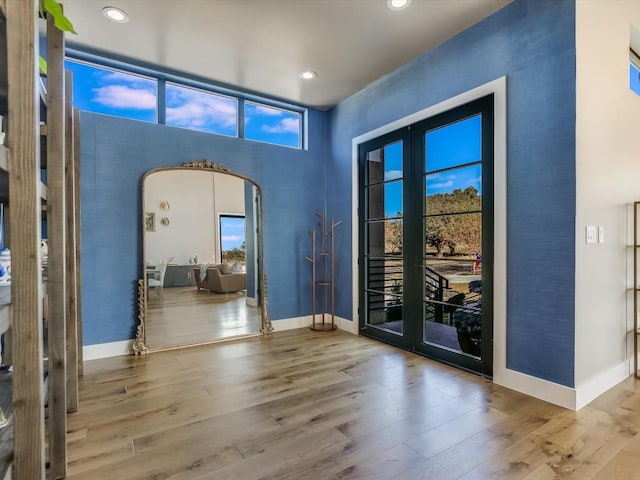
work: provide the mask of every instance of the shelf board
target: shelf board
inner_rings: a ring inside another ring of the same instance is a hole
[[[331,285],[331,282],[329,281],[316,281],[316,285],[322,286],[326,286]]]

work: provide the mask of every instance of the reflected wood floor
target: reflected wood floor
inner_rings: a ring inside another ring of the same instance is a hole
[[[194,479],[237,480],[284,479],[297,480],[396,479],[400,480],[481,479],[640,479],[640,389],[632,377],[576,413],[494,385],[489,381],[366,338],[340,332],[316,332],[300,329],[223,343],[134,357],[121,357],[86,362],[80,385],[80,412],[69,415],[69,479]]]
[[[182,287],[164,288],[164,300],[160,300],[151,289],[147,302],[146,333],[147,345],[151,348],[160,348],[168,346],[192,344],[251,334],[260,333],[262,322],[260,308],[246,305],[246,294],[242,292],[223,294],[212,293],[207,290],[197,290],[194,286]]]

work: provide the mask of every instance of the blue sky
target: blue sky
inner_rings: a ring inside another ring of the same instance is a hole
[[[150,79],[95,67],[86,64],[67,61],[65,67],[73,71],[74,105],[77,109],[120,116],[152,122],[157,121],[156,103],[157,93],[156,82]]]
[[[470,186],[474,187],[481,193],[481,164],[467,167],[441,171],[440,170],[479,161],[481,160],[481,115],[477,115],[467,119],[427,132],[425,140],[426,160],[426,189],[427,195],[431,195],[451,192],[455,189],[464,189]],[[394,218],[398,212],[402,212],[402,142],[398,142],[384,146],[385,172],[385,180],[400,179],[384,184],[385,216]]]
[[[220,216],[221,249],[224,251],[239,247],[240,247],[245,240],[245,221],[244,217],[230,217]]]
[[[157,122],[157,85],[154,79],[94,66],[79,62],[67,61],[65,66],[74,72],[74,106],[82,110],[113,115],[150,122]],[[238,101],[234,98],[166,82],[166,124],[169,125],[237,137]],[[251,102],[245,102],[245,138],[253,140],[294,147],[299,147],[301,114]]]
[[[166,82],[166,125],[175,126],[214,133],[224,135],[237,136],[237,112],[238,104],[236,99],[178,85]]]
[[[640,96],[640,70],[631,63],[630,64],[630,81],[629,85],[632,90]]]

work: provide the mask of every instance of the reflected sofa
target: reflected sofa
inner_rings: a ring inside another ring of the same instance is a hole
[[[212,265],[206,267],[206,274],[203,279],[201,273],[202,267],[198,267],[194,268],[194,272],[197,289],[205,289],[217,293],[229,293],[247,289],[247,284],[246,273],[235,273],[230,271],[228,265],[224,264]]]

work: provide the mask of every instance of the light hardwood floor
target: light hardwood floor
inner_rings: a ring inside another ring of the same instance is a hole
[[[212,293],[207,290],[198,290],[194,287],[175,287],[173,288],[164,288],[164,297],[161,301],[152,290],[147,300],[146,329],[146,343],[150,348],[160,349],[165,347],[215,341],[221,339],[259,333],[262,325],[261,308],[246,305],[246,294],[242,292],[223,294]]]
[[[467,479],[640,479],[640,389],[632,377],[576,413],[494,385],[489,381],[363,337],[340,332],[313,332],[305,329],[276,333],[264,339],[258,337],[137,357],[123,357],[86,362],[80,385],[80,412],[69,415],[69,479],[210,479],[214,480],[285,479],[295,480],[382,479],[414,480]]]

